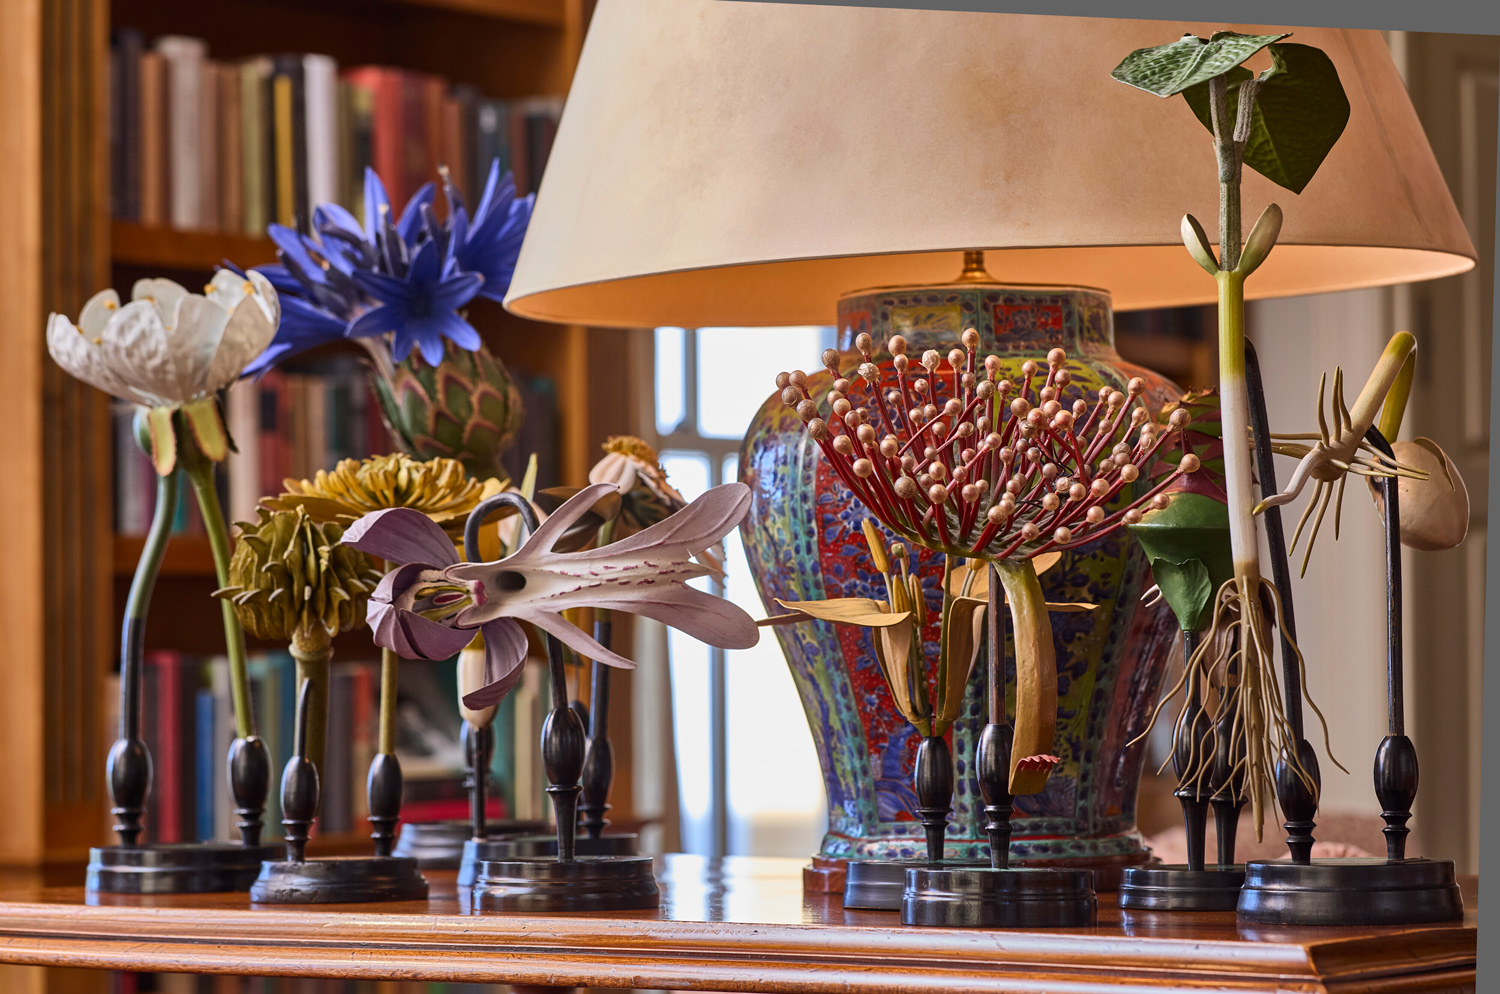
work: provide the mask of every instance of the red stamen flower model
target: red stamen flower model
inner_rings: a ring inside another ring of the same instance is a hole
[[[1018,382],[1001,376],[1002,358],[978,355],[979,334],[970,328],[947,357],[930,349],[914,365],[900,336],[890,339],[888,373],[874,360],[871,336],[858,335],[855,346],[864,358],[852,380],[841,375],[838,351],[830,349],[821,357],[835,380],[823,411],[804,388],[807,375],[800,370],[777,376],[783,402],[794,408],[842,481],[886,528],[905,539],[953,559],[966,558],[993,562],[1010,604],[1017,651],[1017,709],[1010,792],[1034,794],[1044,787],[1052,765],[1024,761],[1052,754],[1057,694],[1055,657],[1046,605],[1031,558],[1088,544],[1119,527],[1139,521],[1145,507],[1165,505],[1163,493],[1179,477],[1199,470],[1200,461],[1183,438],[1189,415],[1179,408],[1164,425],[1156,423],[1143,403],[1144,381],[1134,378],[1122,389],[1106,385],[1092,398],[1063,402],[1072,378],[1064,349],[1052,349],[1044,364],[1027,359]],[[1174,472],[1149,485],[1146,473],[1168,445],[1184,452]]]

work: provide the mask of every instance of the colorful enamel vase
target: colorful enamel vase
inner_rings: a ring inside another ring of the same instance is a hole
[[[1060,684],[1055,753],[1062,759],[1042,794],[1017,798],[1010,855],[1017,861],[1094,868],[1101,890],[1115,886],[1122,868],[1148,859],[1134,820],[1144,745],[1126,746],[1144,727],[1157,700],[1175,631],[1169,609],[1142,606],[1141,596],[1152,584],[1144,553],[1123,529],[1070,552],[1040,578],[1048,601],[1096,603],[1095,611],[1051,614]],[[924,850],[912,780],[919,735],[894,709],[876,662],[869,629],[821,622],[776,627],[808,717],[827,788],[831,824],[807,881],[837,886],[841,859],[913,857]],[[1019,379],[1021,363],[1064,347],[1073,376],[1064,403],[1140,376],[1148,383],[1146,398],[1154,411],[1180,392],[1162,376],[1124,361],[1114,349],[1112,307],[1104,291],[1057,287],[1021,287],[966,280],[950,284],[860,292],[839,301],[841,348],[849,350],[859,332],[869,332],[880,351],[894,333],[905,336],[913,357],[932,347],[946,355],[969,326],[981,335],[980,354],[1001,356],[1003,374]],[[772,396],[747,432],[741,453],[741,479],[752,488],[753,504],[742,530],[750,565],[765,602],[832,597],[885,597],[882,581],[869,562],[860,523],[869,515],[825,463],[794,411]],[[976,740],[985,723],[986,679],[983,666],[975,666],[962,715],[950,733],[957,784],[945,853],[950,857],[987,857],[982,802],[972,771]],[[936,672],[942,558],[922,550],[918,557],[931,620],[924,634],[929,672]],[[827,373],[809,374],[807,388],[824,410],[832,379]],[[852,380],[860,355],[846,350],[844,369]],[[1014,704],[1014,654],[1008,651],[1011,708]]]

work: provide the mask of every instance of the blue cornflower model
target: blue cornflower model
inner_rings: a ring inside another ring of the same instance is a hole
[[[382,369],[405,360],[415,348],[434,367],[444,359],[445,341],[470,352],[481,348],[480,335],[458,311],[477,295],[500,301],[508,290],[535,197],[517,198],[511,174],[501,174],[498,159],[492,163],[478,206],[472,216],[445,169],[441,170],[448,217],[440,225],[433,209],[438,187],[430,181],[417,191],[395,220],[385,187],[374,170],[366,168],[363,223],[338,204],[321,204],[313,211],[313,236],[274,223],[268,229],[280,262],[255,269],[269,280],[282,300],[282,320],[273,343],[244,369],[246,375],[258,374],[304,351],[341,339],[358,339]]]

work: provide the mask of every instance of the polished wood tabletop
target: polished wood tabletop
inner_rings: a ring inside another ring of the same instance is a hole
[[[245,894],[156,897],[86,896],[83,888],[0,881],[0,962],[107,969],[719,991],[898,992],[945,991],[1065,992],[1188,990],[1388,992],[1474,989],[1478,881],[1464,879],[1466,914],[1463,922],[1420,927],[1276,928],[1240,925],[1231,913],[1125,913],[1116,908],[1114,893],[1101,894],[1097,926],[1062,930],[973,930],[904,928],[895,913],[845,911],[837,895],[802,894],[802,860],[669,855],[657,863],[664,904],[654,911],[553,914],[470,913],[447,873],[429,873],[433,894],[426,902],[288,907],[252,906]]]

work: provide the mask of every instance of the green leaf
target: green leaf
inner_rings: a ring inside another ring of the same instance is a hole
[[[1151,565],[1153,576],[1165,599],[1176,614],[1182,629],[1186,631],[1202,631],[1209,627],[1211,620],[1211,606],[1216,589],[1211,582],[1208,569],[1200,560],[1193,559],[1180,564],[1165,560],[1152,560]]]
[[[1185,34],[1177,41],[1166,45],[1136,50],[1126,57],[1111,73],[1112,78],[1163,97],[1167,97],[1201,84],[1236,67],[1262,49],[1288,35],[1243,35],[1224,31],[1214,33],[1208,41],[1191,34]]]
[[[1222,502],[1198,493],[1180,492],[1171,494],[1167,508],[1148,512],[1139,524],[1126,526],[1147,553],[1156,581],[1185,630],[1202,630],[1207,627],[1204,612],[1211,608],[1214,594],[1234,576],[1227,506]],[[1199,585],[1200,578],[1208,593],[1205,601]]]
[[[1244,164],[1296,194],[1303,191],[1342,133],[1349,119],[1350,105],[1332,61],[1320,49],[1298,44],[1271,44],[1269,50],[1274,65],[1259,76],[1262,82],[1252,114],[1251,131],[1245,149]],[[1208,83],[1204,80],[1183,91],[1184,97],[1204,127],[1212,131]],[[1249,71],[1238,67],[1230,72],[1227,99],[1229,120],[1236,119],[1240,83],[1252,77]]]

